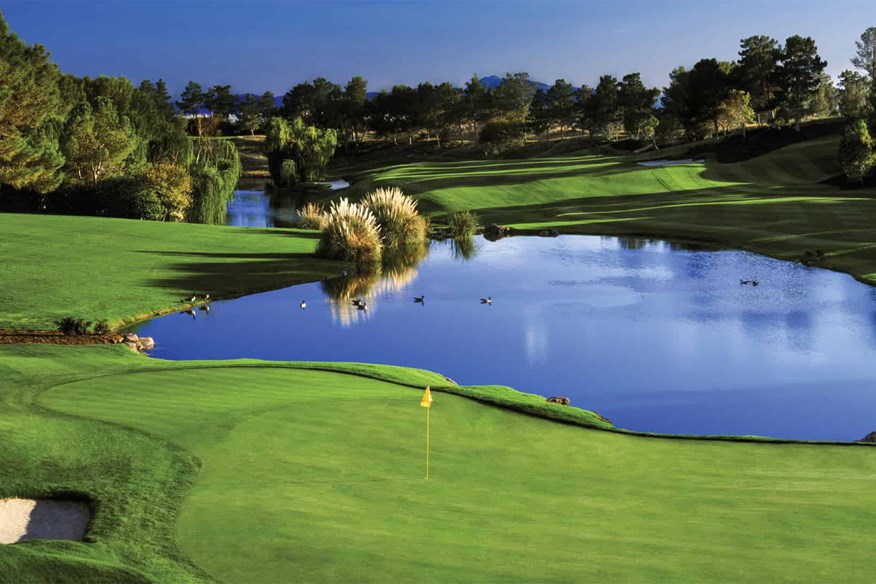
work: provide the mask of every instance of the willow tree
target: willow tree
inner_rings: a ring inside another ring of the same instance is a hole
[[[279,187],[289,187],[299,181],[314,181],[324,177],[325,170],[338,145],[338,135],[334,129],[323,129],[306,125],[301,118],[295,118],[291,123],[282,118],[275,117],[268,121],[266,132],[266,147],[270,172],[275,184]]]
[[[188,211],[188,220],[192,222],[214,224],[224,224],[228,206],[234,195],[234,191],[240,177],[241,165],[238,150],[230,140],[197,139],[200,143],[197,149],[199,154],[190,167],[192,182],[192,204]]]

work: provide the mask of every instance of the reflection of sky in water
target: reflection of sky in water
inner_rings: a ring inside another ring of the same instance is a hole
[[[575,405],[598,410],[620,426],[649,431],[752,434],[802,438],[852,440],[876,429],[876,301],[873,290],[844,275],[733,251],[688,251],[677,245],[645,239],[567,236],[556,238],[511,238],[492,243],[478,238],[476,256],[468,262],[455,257],[450,243],[436,243],[420,267],[396,271],[392,279],[364,282],[365,295],[351,281],[335,287],[315,283],[213,304],[212,313],[194,318],[172,315],[143,324],[139,332],[157,338],[156,357],[184,359],[252,357],[285,360],[344,360],[395,364],[431,369],[466,384],[506,384],[526,392],[570,396]],[[352,308],[350,295],[330,301],[323,289],[338,297],[349,292],[368,300],[367,315]],[[739,279],[760,279],[760,287],[740,286]],[[493,296],[493,306],[480,305],[480,297]],[[424,306],[411,300],[422,293],[427,297]],[[307,311],[297,308],[301,299],[308,300]]]

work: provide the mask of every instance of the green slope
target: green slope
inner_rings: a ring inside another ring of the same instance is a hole
[[[548,157],[505,160],[435,161],[388,165],[365,172],[351,193],[356,195],[376,184],[395,184],[421,199],[423,207],[439,219],[443,213],[458,210],[475,210],[485,223],[496,223],[534,231],[553,228],[569,233],[639,235],[710,242],[745,249],[783,259],[798,259],[804,251],[819,249],[828,254],[821,266],[845,271],[868,281],[876,281],[876,203],[874,189],[847,189],[833,184],[839,169],[836,160],[839,138],[829,136],[792,144],[744,162],[725,164],[714,161],[662,167],[640,167],[637,161],[682,155],[680,148],[637,156],[611,156],[587,151]]]
[[[38,348],[17,346],[2,349],[3,381],[30,378],[28,387],[11,392],[0,421],[13,444],[27,447],[2,449],[4,468],[22,468],[0,478],[0,495],[39,490],[62,483],[98,495],[108,512],[95,518],[95,544],[41,544],[41,551],[98,558],[115,557],[163,582],[198,577],[177,553],[173,518],[189,479],[195,483],[181,508],[178,527],[182,549],[204,570],[223,581],[612,581],[864,581],[876,566],[868,545],[875,525],[870,493],[876,480],[876,458],[869,447],[740,443],[636,437],[556,423],[441,392],[434,395],[432,480],[422,479],[424,414],[418,388],[358,375],[253,362],[173,363],[126,355],[116,348]],[[351,371],[422,384],[443,382],[439,375],[373,366],[354,366]],[[19,567],[29,545],[0,548],[0,567]],[[33,440],[65,426],[69,435]],[[198,474],[185,463],[194,457],[202,464]],[[73,430],[90,441],[71,440]]]
[[[316,259],[313,255],[316,243],[315,233],[295,230],[238,228],[191,224],[180,224],[88,217],[0,214],[0,280],[4,283],[0,296],[0,328],[54,329],[53,321],[65,316],[94,320],[107,319],[116,325],[140,317],[181,306],[180,297],[194,293],[210,293],[212,297],[237,295],[315,280],[338,273],[344,267],[339,263]]]

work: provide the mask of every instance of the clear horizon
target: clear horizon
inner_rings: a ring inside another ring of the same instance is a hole
[[[534,80],[550,83],[561,77],[576,85],[594,85],[600,75],[640,72],[646,85],[663,88],[673,67],[690,65],[702,58],[736,60],[740,38],[764,33],[782,41],[793,33],[814,38],[832,76],[850,68],[856,41],[868,26],[876,26],[876,3],[854,0],[797,2],[790,0],[695,2],[686,1],[478,2],[253,2],[241,5],[229,2],[62,2],[13,0],[0,2],[0,7],[11,29],[29,44],[44,44],[62,71],[80,76],[124,76],[137,83],[143,79],[165,79],[174,95],[191,79],[205,86],[230,83],[236,93],[272,91],[280,96],[296,84],[322,76],[341,85],[356,74],[367,79],[369,92],[427,81],[461,84],[471,77],[527,71]]]

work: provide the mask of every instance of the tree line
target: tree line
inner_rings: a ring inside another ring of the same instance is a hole
[[[766,36],[753,36],[742,40],[737,61],[699,60],[691,68],[679,67],[672,71],[668,87],[646,88],[637,72],[619,78],[603,74],[594,85],[575,86],[561,78],[545,89],[537,86],[525,72],[506,74],[497,87],[489,87],[475,75],[460,88],[448,83],[394,86],[367,99],[367,81],[358,75],[342,86],[322,78],[296,85],[283,96],[281,107],[273,109],[271,92],[235,101],[229,86],[215,86],[204,92],[196,82],[189,82],[179,106],[188,113],[205,107],[224,116],[237,112],[247,119],[246,131],[254,131],[257,123],[263,128],[274,114],[290,120],[300,117],[307,125],[336,129],[342,142],[357,140],[367,130],[387,139],[411,141],[422,135],[443,142],[468,132],[479,132],[492,123],[505,123],[504,132],[512,125],[519,132],[544,133],[578,131],[611,139],[624,135],[640,138],[659,136],[667,140],[700,139],[742,128],[748,123],[798,125],[805,117],[835,114],[861,76],[846,72],[838,88],[824,71],[827,64],[819,55],[813,38],[794,35],[783,43]]]
[[[61,72],[41,45],[27,45],[11,32],[0,13],[0,207],[9,210],[40,210],[59,213],[80,213],[170,221],[217,221],[216,199],[229,199],[239,176],[239,159],[234,145],[192,139],[187,135],[185,120],[178,116],[165,83],[146,80],[136,87],[124,77],[79,78]]]
[[[730,132],[744,132],[750,124],[797,128],[807,117],[840,115],[846,122],[839,156],[849,179],[861,182],[876,166],[873,134],[876,124],[876,26],[860,36],[852,62],[854,69],[843,71],[835,86],[812,38],[793,35],[783,42],[761,34],[742,39],[734,62],[709,58],[672,70],[666,88],[647,87],[635,71],[620,77],[602,74],[594,84],[577,87],[561,78],[548,87],[534,83],[526,72],[508,73],[493,87],[475,75],[460,88],[449,83],[398,85],[369,96],[365,79],[357,75],[341,86],[321,77],[291,87],[277,107],[272,93],[236,95],[229,84],[205,88],[192,80],[174,103],[164,81],[144,81],[137,86],[123,78],[79,78],[61,73],[41,45],[28,46],[11,32],[0,14],[0,203],[4,208],[35,207],[56,212],[78,212],[174,221],[220,219],[222,203],[231,196],[240,162],[233,144],[212,138],[223,133],[266,133],[270,171],[278,186],[319,178],[336,148],[356,146],[366,134],[395,143],[427,139],[441,145],[474,138],[490,151],[521,143],[529,137],[587,135],[597,140],[616,140],[623,137],[663,144],[712,138]]]

